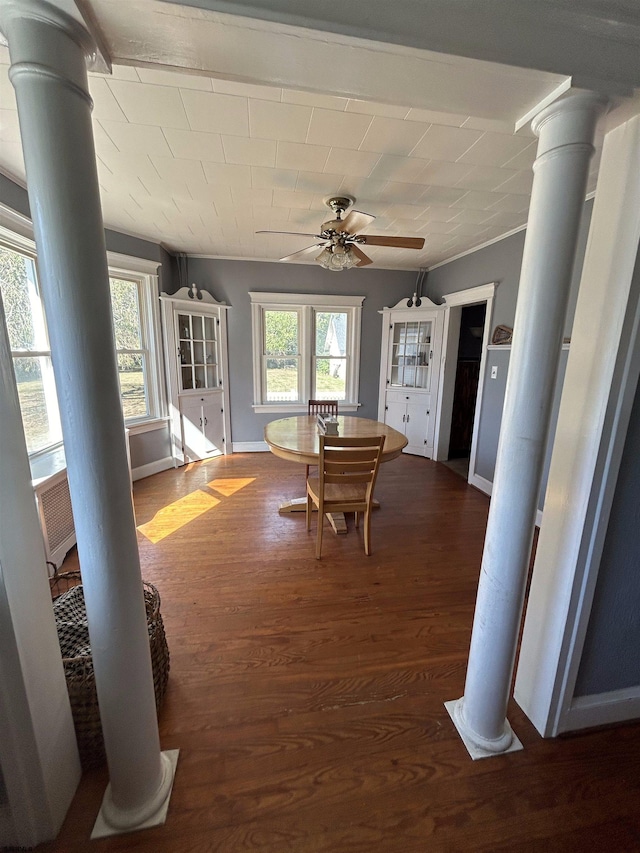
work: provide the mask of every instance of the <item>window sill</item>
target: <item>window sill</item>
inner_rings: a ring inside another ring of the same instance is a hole
[[[253,404],[252,409],[257,413],[264,413],[268,414],[275,413],[292,414],[290,415],[301,414],[307,414],[307,404],[279,404],[273,403],[271,404]],[[339,414],[344,414],[350,412],[357,412],[362,404],[358,403],[346,403],[338,402]]]
[[[129,432],[130,435],[135,435],[157,430],[161,429],[167,425],[169,421],[169,417],[163,417],[137,422],[125,423],[125,427]]]

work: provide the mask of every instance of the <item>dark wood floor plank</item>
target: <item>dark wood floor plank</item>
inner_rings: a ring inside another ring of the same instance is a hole
[[[348,519],[348,536],[325,535],[322,562],[314,559],[314,532],[307,534],[303,514],[279,516],[277,504],[302,492],[303,468],[264,454],[238,454],[150,477],[134,485],[137,523],[168,534],[154,542],[139,534],[143,576],[158,586],[171,654],[170,684],[160,718],[161,745],[182,750],[166,826],[88,844],[88,839],[107,780],[105,768],[85,774],[59,838],[43,851],[118,853],[197,853],[243,851],[314,853],[408,853],[412,852],[639,850],[640,726],[634,725],[548,741],[541,739],[513,702],[508,716],[526,748],[521,752],[472,763],[442,704],[462,693],[489,500],[443,466],[407,455],[382,466],[377,492],[383,507],[373,515],[372,557],[364,556],[362,533]],[[217,497],[219,504],[193,519],[181,503],[172,515],[183,523],[170,532],[165,508],[198,491]],[[77,565],[73,554],[63,568]]]

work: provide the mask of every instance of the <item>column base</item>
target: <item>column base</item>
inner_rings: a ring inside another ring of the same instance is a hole
[[[98,816],[91,835],[91,840],[113,835],[128,833],[164,824],[166,819],[179,753],[178,749],[161,752],[161,757],[163,776],[161,784],[156,794],[148,804],[134,811],[127,811],[116,808],[112,802],[110,785],[107,787]]]
[[[484,738],[473,731],[467,726],[462,713],[464,697],[457,700],[452,700],[444,703],[447,710],[466,748],[473,760],[490,757],[516,751],[522,750],[523,746],[513,731],[508,721],[505,718],[503,735],[494,741]]]

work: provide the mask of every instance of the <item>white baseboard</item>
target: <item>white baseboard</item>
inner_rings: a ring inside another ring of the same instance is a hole
[[[560,726],[560,732],[567,732],[595,726],[605,725],[632,720],[640,717],[640,685],[629,688],[581,697],[574,698],[568,711],[564,717]]]
[[[471,474],[468,480],[469,484],[476,487],[481,491],[488,495],[492,494],[493,483],[477,474]],[[536,526],[540,527],[542,523],[543,511],[538,508],[536,516]]]
[[[232,447],[233,453],[252,452],[269,452],[269,447],[265,441],[257,441],[255,442],[233,442]]]
[[[132,469],[132,480],[135,481],[156,474],[174,467],[174,460],[172,456],[168,456],[155,461]]]
[[[491,495],[493,485],[492,481],[490,481],[472,472],[469,476],[468,483],[488,495]]]

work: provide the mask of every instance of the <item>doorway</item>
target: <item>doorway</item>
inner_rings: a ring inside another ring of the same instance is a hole
[[[452,409],[448,457],[449,466],[467,480],[468,476],[477,396],[480,374],[480,368],[486,311],[486,303],[474,305],[464,306],[461,310],[459,338]]]
[[[491,282],[477,287],[451,293],[443,297],[446,307],[441,379],[439,387],[434,459],[446,464],[474,485],[485,368],[493,311],[493,304],[497,282]]]

